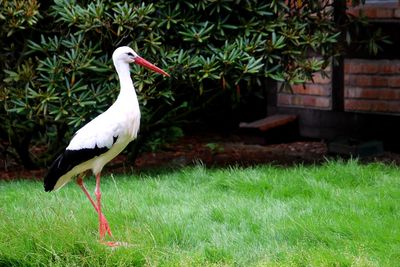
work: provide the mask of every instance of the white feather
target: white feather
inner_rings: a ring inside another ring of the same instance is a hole
[[[77,131],[67,148],[69,150],[77,150],[85,148],[95,148],[96,145],[99,148],[105,147],[110,148],[112,147],[115,137],[121,138],[125,140],[133,140],[137,135],[140,125],[140,112],[138,107],[135,112],[129,110],[125,110],[117,107],[122,105],[117,102],[112,106],[104,113],[103,113]]]
[[[90,169],[96,174],[100,173],[105,164],[111,160],[123,150],[128,145],[130,141],[134,140],[137,136],[140,125],[140,112],[139,105],[135,90],[130,76],[129,63],[125,56],[129,52],[136,54],[131,48],[127,47],[117,48],[113,55],[114,64],[117,71],[121,86],[119,95],[116,101],[110,108],[77,131],[66,149],[69,150],[78,150],[88,148],[99,148],[106,147],[110,149],[100,156],[95,157],[76,166],[58,180],[54,189],[59,189],[68,182],[76,175]],[[117,141],[114,144],[114,137],[118,137]]]

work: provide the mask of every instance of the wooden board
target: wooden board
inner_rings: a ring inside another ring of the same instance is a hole
[[[287,124],[296,120],[297,119],[297,115],[280,114],[275,114],[277,115],[272,115],[257,121],[252,122],[248,123],[246,122],[241,122],[239,125],[240,128],[249,128],[258,129],[262,131],[266,131],[270,129],[274,128]]]

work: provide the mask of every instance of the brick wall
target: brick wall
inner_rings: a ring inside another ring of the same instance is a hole
[[[352,112],[394,114],[400,115],[400,60],[358,59],[345,59],[345,80],[344,91],[345,97],[344,101],[345,107],[345,111]],[[314,83],[308,83],[304,85],[294,85],[291,92],[279,92],[277,98],[277,107],[290,107],[326,110],[332,110],[332,84],[330,78],[322,78],[320,74],[314,76]],[[374,20],[379,21],[394,21],[400,25],[400,1],[393,1],[390,3],[375,3],[363,5],[356,8],[349,9],[348,12],[358,16],[361,13]]]
[[[395,19],[395,20],[400,18],[400,10],[399,5],[400,1],[389,1],[391,2],[381,3],[377,2],[373,3],[368,3],[365,5],[361,5],[354,8],[350,8],[347,12],[357,16],[361,14],[369,18],[380,20],[388,20]]]
[[[383,113],[393,113],[400,114],[400,60],[376,60],[354,59],[347,59],[345,62],[345,110],[348,111],[370,112]]]
[[[344,90],[345,98],[345,111],[352,112],[387,113],[388,114],[400,114],[400,60],[379,60],[357,59],[345,59],[345,86]],[[314,76],[314,83],[308,83],[304,85],[296,85],[292,86],[292,92],[282,92],[278,93],[277,105],[280,107],[291,107],[310,108],[324,110],[331,110],[332,96],[332,86],[330,78],[322,78],[320,74]]]
[[[323,109],[327,110],[331,109],[331,94],[332,88],[331,79],[328,77],[322,77],[322,75],[318,73],[319,74],[314,75],[314,83],[298,84],[292,86],[292,92],[282,92],[278,93],[277,105],[284,107],[301,107],[308,108]]]
[[[310,108],[325,109],[329,110],[331,107],[331,98],[332,86],[330,78],[324,78],[319,74],[314,75],[314,83],[301,84],[297,84],[292,86],[292,92],[282,92],[278,94],[278,106],[284,106],[299,107]]]

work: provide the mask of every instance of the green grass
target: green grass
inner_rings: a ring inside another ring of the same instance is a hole
[[[400,261],[400,168],[381,164],[363,165],[355,161],[343,162],[328,162],[321,166],[301,166],[285,168],[266,166],[247,168],[207,169],[200,166],[169,172],[116,177],[104,177],[102,181],[103,209],[117,240],[128,242],[131,246],[112,249],[97,243],[97,218],[92,207],[78,187],[71,183],[58,192],[52,193],[43,192],[41,183],[33,181],[0,182],[0,266],[265,266],[396,266]],[[91,192],[95,182],[91,179],[86,182]]]

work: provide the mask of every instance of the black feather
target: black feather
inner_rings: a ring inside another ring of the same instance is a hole
[[[100,149],[97,145],[93,148],[85,148],[78,150],[66,150],[61,154],[55,160],[50,167],[48,172],[44,179],[44,187],[46,192],[53,190],[56,184],[60,177],[64,175],[71,170],[76,166],[93,158],[102,154],[106,153],[110,148],[106,147],[101,147]],[[113,137],[113,143],[115,143],[118,137]]]

